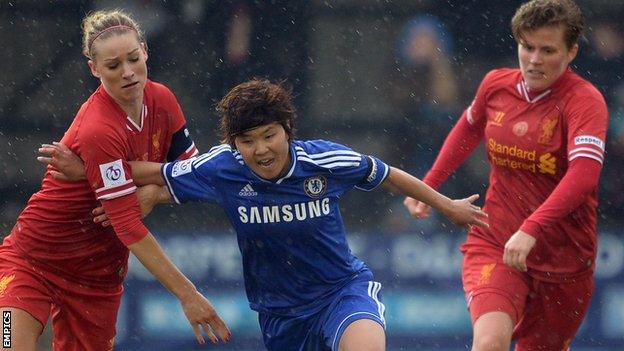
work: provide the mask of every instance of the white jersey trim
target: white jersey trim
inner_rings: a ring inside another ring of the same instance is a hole
[[[113,185],[114,186],[104,186],[95,190],[96,193],[116,188],[125,186],[130,183],[134,183],[132,179],[128,179],[130,180],[127,180],[122,183]]]
[[[470,125],[474,125],[474,118],[472,115],[472,107],[474,104],[474,100],[472,100],[472,101],[466,110],[466,119]]]
[[[186,149],[184,153],[188,153],[195,148],[195,144],[193,141],[190,146]],[[195,151],[192,156],[196,155],[198,152],[198,151],[196,148]]]
[[[603,164],[603,158],[601,157],[596,156],[592,154],[580,152],[576,152],[578,153],[575,153],[569,157],[569,161],[571,161],[575,159],[580,157],[584,157],[592,159],[597,161],[601,164]]]
[[[231,147],[229,145],[225,144],[213,148],[206,154],[200,156],[194,161],[193,162],[193,167],[196,168],[200,167],[200,166],[209,161],[213,158],[222,153],[227,151],[231,151]]]
[[[521,82],[517,84],[517,88],[520,94],[527,102],[531,103],[535,103],[540,100],[547,96],[552,90],[553,89],[549,89],[545,91],[541,94],[532,99],[530,99],[528,94],[529,90],[524,80],[521,81]]]
[[[167,173],[167,168],[171,167],[171,166],[170,162],[169,164],[165,164],[161,169],[161,175],[165,180],[167,188],[173,199],[176,204],[181,204],[174,191],[171,183],[166,175]]]
[[[316,154],[309,154],[301,147],[297,146],[295,149],[297,154],[296,156],[297,160],[310,163],[321,167],[329,169],[343,167],[356,167],[360,165],[362,159],[362,155],[356,152],[347,150],[341,150],[329,151]]]
[[[108,200],[124,196],[131,193],[135,192],[137,188],[138,187],[134,186],[133,187],[122,190],[117,192],[109,193],[110,194],[103,195],[97,198],[99,200]]]
[[[130,116],[127,116],[127,119],[131,125],[135,127],[139,132],[142,131],[142,127],[144,126],[144,121],[145,117],[147,114],[147,107],[144,103],[142,106],[141,115],[140,125],[137,125],[134,121]]]
[[[604,159],[603,152],[595,149],[596,148],[584,147],[578,147],[573,149],[569,152],[568,156],[569,162],[579,157],[586,157],[597,161],[602,164]],[[599,146],[592,144],[589,144],[597,147]]]
[[[355,312],[345,317],[338,326],[332,341],[332,350],[337,350],[339,340],[338,339],[338,334],[342,327],[344,323],[352,317],[358,315],[368,315],[376,318],[371,319],[382,323],[384,330],[386,327],[386,322],[384,317],[385,309],[385,305],[378,299],[378,294],[381,289],[381,283],[370,281],[368,283],[368,296],[372,298],[377,305],[378,315],[368,312]]]

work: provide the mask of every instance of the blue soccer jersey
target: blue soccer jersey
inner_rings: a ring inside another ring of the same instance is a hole
[[[372,274],[366,265],[351,253],[347,243],[343,221],[340,214],[338,201],[343,194],[354,187],[368,191],[382,183],[389,173],[389,167],[379,159],[355,152],[345,146],[322,140],[291,142],[290,151],[292,162],[286,175],[277,180],[270,181],[260,178],[246,165],[240,153],[225,144],[214,147],[207,153],[190,159],[165,164],[161,170],[175,202],[201,201],[217,203],[223,207],[237,234],[239,248],[242,254],[245,286],[251,308],[259,312],[283,315],[295,315],[320,309],[325,305],[325,299],[354,279],[367,276],[372,280]]]

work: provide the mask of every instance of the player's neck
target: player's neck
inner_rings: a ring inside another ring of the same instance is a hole
[[[127,115],[137,126],[141,126],[141,120],[143,103],[142,100],[138,100],[131,103],[125,104],[121,104],[119,101],[117,102],[122,109]]]

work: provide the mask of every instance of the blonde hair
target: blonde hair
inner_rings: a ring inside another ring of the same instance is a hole
[[[116,34],[118,35],[128,31],[135,31],[138,41],[145,43],[144,35],[136,21],[128,14],[122,10],[118,9],[112,10],[102,10],[89,13],[82,21],[83,41],[82,39],[83,53],[87,58],[94,60],[95,54],[93,50],[93,44],[96,39],[100,38],[104,39]]]

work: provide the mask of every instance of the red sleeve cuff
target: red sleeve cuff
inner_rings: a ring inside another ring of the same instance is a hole
[[[141,213],[136,193],[134,192],[123,196],[108,200],[102,201],[102,205],[120,241],[127,246],[132,244],[144,238],[149,232],[141,220]]]
[[[119,240],[126,246],[131,245],[139,241],[148,235],[149,231],[141,221],[135,224],[132,228],[128,228],[123,234],[118,234]]]

